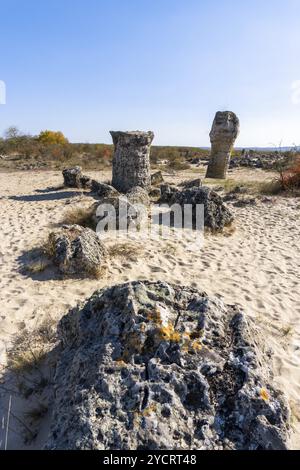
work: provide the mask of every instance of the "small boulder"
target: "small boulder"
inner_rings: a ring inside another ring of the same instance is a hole
[[[67,187],[76,188],[80,188],[81,186],[80,178],[82,177],[82,169],[79,165],[74,167],[64,169],[62,173],[63,175],[64,181],[64,185]]]
[[[185,181],[180,184],[180,186],[186,189],[195,188],[197,187],[198,188],[202,186],[202,180],[199,178],[197,178],[197,179]]]
[[[78,225],[64,225],[63,227],[54,232],[50,233],[48,242],[49,250],[53,257],[53,261],[62,273],[70,275],[86,275],[94,277],[98,277],[105,257],[107,253],[105,247],[102,242],[94,231],[88,228],[84,228]]]
[[[151,185],[154,186],[161,184],[164,181],[163,176],[161,171],[159,171],[151,175]]]
[[[92,180],[91,188],[92,194],[93,192],[95,196],[100,199],[104,199],[110,197],[115,197],[121,194],[112,186],[108,184],[99,182],[95,180]]]

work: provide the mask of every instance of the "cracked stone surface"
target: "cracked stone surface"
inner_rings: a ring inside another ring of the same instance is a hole
[[[176,449],[286,449],[289,435],[289,410],[282,394],[272,383],[271,352],[264,349],[264,344],[256,327],[237,306],[224,304],[221,300],[191,288],[159,282],[138,281],[96,291],[93,296],[63,317],[59,325],[59,331],[62,347],[55,375],[55,399],[50,433],[46,445],[46,449]]]
[[[137,186],[147,189],[151,186],[150,161],[150,149],[154,136],[153,132],[146,132],[136,131],[128,132],[110,131],[115,148],[113,160],[113,169],[112,186],[115,187],[118,191],[126,193],[128,191]]]

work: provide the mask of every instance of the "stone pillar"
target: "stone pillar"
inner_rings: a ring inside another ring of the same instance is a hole
[[[225,179],[229,165],[232,150],[236,139],[239,133],[239,120],[233,112],[227,111],[225,112],[217,112],[214,120],[210,134],[211,146],[211,155],[206,175],[207,178]]]
[[[151,186],[150,163],[150,149],[154,136],[153,132],[146,132],[136,131],[128,132],[110,131],[115,149],[113,160],[113,167],[112,186],[121,192],[126,192],[134,187],[138,186],[147,189]]]

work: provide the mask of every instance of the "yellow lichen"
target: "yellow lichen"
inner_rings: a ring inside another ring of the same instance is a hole
[[[181,338],[181,335],[176,331],[171,323],[167,323],[169,324],[167,326],[163,326],[159,329],[159,333],[162,338],[173,342],[179,342]]]
[[[265,388],[262,388],[260,392],[260,397],[265,401],[269,401],[270,397],[269,394]]]

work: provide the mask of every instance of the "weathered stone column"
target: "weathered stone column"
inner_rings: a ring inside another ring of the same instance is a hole
[[[146,189],[151,185],[150,164],[150,149],[154,136],[153,132],[146,132],[136,131],[128,132],[110,131],[115,148],[113,160],[113,167],[112,186],[121,192],[126,192],[134,187],[139,186]]]
[[[210,134],[211,146],[211,156],[206,175],[207,178],[212,178],[225,179],[230,161],[231,154],[234,144],[239,132],[239,120],[233,112],[228,111],[224,112],[217,112],[214,120]]]

